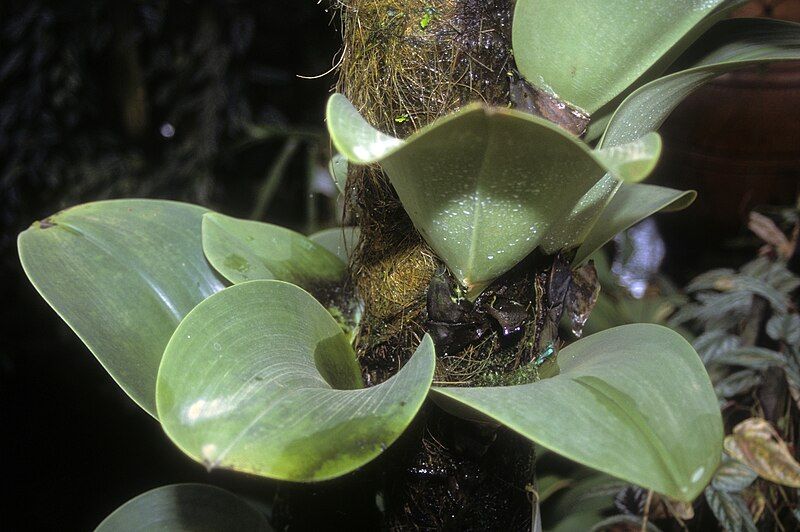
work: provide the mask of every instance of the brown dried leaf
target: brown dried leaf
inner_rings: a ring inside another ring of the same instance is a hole
[[[724,443],[725,450],[728,454],[747,465],[763,478],[772,482],[786,486],[800,488],[800,465],[793,457],[787,445],[780,437],[773,427],[763,418],[750,418],[738,424],[734,429],[732,435],[726,437]]]

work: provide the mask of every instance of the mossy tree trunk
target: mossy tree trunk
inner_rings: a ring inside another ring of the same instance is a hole
[[[437,346],[437,369],[434,383],[471,386],[525,382],[538,378],[530,363],[544,350],[558,342],[557,326],[570,278],[569,266],[558,257],[532,256],[492,285],[473,305],[455,297],[455,284],[443,265],[419,236],[380,168],[350,167],[345,200],[348,222],[361,227],[361,238],[350,265],[351,278],[365,306],[356,347],[368,386],[387,380],[410,356],[424,334],[430,332]],[[342,0],[340,4],[344,42],[338,90],[346,95],[375,127],[402,137],[474,100],[497,106],[519,105],[552,119],[534,94],[519,85],[511,52],[511,20],[514,0]],[[415,423],[391,449],[358,478],[374,475],[375,482],[364,481],[348,495],[352,503],[358,491],[369,505],[371,488],[376,490],[381,526],[391,530],[530,530],[535,489],[534,450],[530,442],[499,426],[458,420],[429,400]],[[340,485],[330,487],[330,493],[347,488]]]

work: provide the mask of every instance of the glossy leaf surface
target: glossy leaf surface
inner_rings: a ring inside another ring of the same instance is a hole
[[[32,226],[20,235],[18,243],[23,268],[36,289],[83,341],[113,378],[136,403],[155,417],[155,385],[158,368],[164,348],[181,319],[201,301],[224,287],[203,256],[200,234],[202,217],[206,210],[197,206],[157,200],[116,200],[91,203],[68,209]]]
[[[735,19],[717,23],[677,62],[683,69],[642,86],[623,101],[610,120],[600,146],[605,149],[638,139],[659,128],[675,107],[693,91],[721,75],[731,71],[766,62],[800,59],[800,25],[767,19]],[[556,225],[549,239],[554,243],[548,251],[553,253],[561,242],[568,242],[567,248],[586,240],[605,243],[611,238],[604,222],[610,218],[621,219],[626,213],[603,213],[604,219],[597,220],[604,209],[619,209],[624,205],[617,200],[612,206],[609,202],[621,185],[613,176],[607,175],[585,195],[571,212]],[[614,231],[623,230],[630,226],[618,225]],[[688,206],[688,195],[685,202],[671,207]],[[630,224],[638,222],[641,218],[631,217]],[[658,196],[660,191],[653,190],[649,195]],[[638,196],[645,190],[640,187]],[[585,227],[593,227],[590,233]]]
[[[645,218],[659,211],[681,210],[691,204],[697,195],[695,191],[681,191],[664,187],[639,183],[622,184],[600,215],[596,223],[579,248],[573,264],[580,264],[606,243],[613,239],[616,234],[634,225]]]
[[[274,279],[286,281],[308,289],[326,283],[333,283],[341,280],[345,273],[346,267],[345,263],[325,248],[301,234],[279,226],[255,221],[239,219],[215,213],[204,215],[202,226],[203,249],[210,263],[227,279],[233,283],[240,283],[245,281]]]
[[[358,227],[339,227],[337,228],[325,229],[312,234],[308,238],[317,244],[323,247],[338,257],[343,263],[347,264],[352,253],[358,243],[360,231]]]
[[[687,0],[676,2],[660,0],[582,0],[578,2],[555,2],[548,0],[517,0],[512,29],[514,55],[520,72],[532,84],[591,114],[623,92],[651,69],[665,68],[667,61],[689,45],[709,23],[714,21],[726,4],[736,3],[729,0]]]
[[[329,165],[329,172],[336,186],[340,193],[344,193],[346,185],[348,169],[348,163],[346,158],[339,154],[335,154],[331,159]]]
[[[264,516],[242,499],[230,492],[210,485],[198,484],[176,484],[156,488],[140,495],[125,503],[112,513],[96,528],[96,532],[153,532],[157,531],[204,532],[237,532],[241,531],[266,532],[273,530]]]
[[[435,356],[432,340],[426,336],[410,361],[390,380],[369,388],[361,389],[361,376],[354,352],[338,324],[314,298],[295,285],[278,281],[253,281],[229,287],[196,307],[181,324],[166,349],[158,380],[158,411],[167,435],[188,455],[212,468],[226,468],[283,480],[318,481],[343,475],[370,461],[388,447],[409,424],[426,397],[433,375]]]
[[[723,428],[716,398],[702,363],[693,349],[679,334],[658,325],[638,324],[614,328],[587,337],[563,349],[558,356],[560,375],[526,385],[478,388],[434,388],[435,393],[445,396],[490,417],[547,448],[580,463],[679,500],[690,501],[700,493],[716,469],[721,453]]]
[[[581,197],[607,172],[640,174],[646,165],[640,158],[646,149],[618,150],[613,153],[597,154],[579,140],[550,122],[512,110],[471,105],[424,128],[404,141],[390,137],[372,128],[342,95],[332,95],[328,105],[328,124],[334,145],[352,162],[360,164],[379,162],[389,177],[414,225],[460,281],[475,295],[490,282],[507,271],[538,246],[552,225],[572,209]]]
[[[731,71],[762,63],[800,59],[800,24],[766,19],[733,19],[719,22],[705,35],[678,62],[684,69],[650,82],[636,90],[623,101],[612,117],[601,143],[604,148],[629,142],[659,128],[663,122],[679,103],[695,90],[717,77]]]

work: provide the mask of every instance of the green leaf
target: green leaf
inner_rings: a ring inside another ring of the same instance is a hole
[[[403,141],[386,135],[372,128],[343,96],[334,94],[328,102],[327,119],[332,139],[338,150],[353,163],[364,164],[380,162],[416,228],[473,296],[492,281],[510,269],[539,245],[553,224],[561,219],[606,172],[621,172],[623,179],[629,171],[638,179],[643,169],[651,165],[642,161],[643,146],[652,144],[652,139],[639,142],[640,148],[598,154],[578,139],[548,121],[517,111],[474,104],[439,120]]]
[[[678,104],[696,89],[724,73],[761,63],[800,59],[800,24],[766,19],[733,19],[720,22],[704,35],[680,63],[690,63],[690,67],[655,80],[639,88],[625,99],[615,112],[608,126],[601,143],[603,147],[629,142],[657,129]]]
[[[634,225],[645,218],[659,211],[671,211],[684,209],[693,202],[697,193],[693,191],[681,191],[659,186],[636,183],[630,184],[622,184],[600,215],[593,227],[579,248],[573,264],[577,265],[588,259],[595,252],[612,239],[618,233]]]
[[[225,490],[213,486],[200,484],[176,484],[156,488],[140,495],[125,503],[111,514],[96,528],[96,532],[178,531],[197,532],[204,531],[227,532],[236,532],[245,530],[255,532],[268,532],[272,530],[265,517],[241,498]]]
[[[205,255],[216,270],[234,284],[252,280],[262,280],[275,279],[293,283],[310,290],[326,284],[339,282],[347,272],[345,263],[325,248],[301,234],[279,226],[255,221],[238,219],[216,213],[208,213],[202,219],[202,238]]]
[[[200,235],[202,214],[207,210],[196,206],[158,200],[118,200],[91,203],[68,209],[34,224],[19,236],[18,245],[23,268],[36,289],[82,340],[114,379],[131,398],[151,415],[155,416],[155,388],[157,371],[165,346],[181,319],[200,302],[224,287],[203,256]]]
[[[326,249],[338,257],[345,264],[349,263],[350,256],[358,243],[360,232],[359,227],[336,227],[338,228],[325,229],[310,235],[308,238],[312,241]]]
[[[522,75],[533,85],[591,114],[612,100],[650,71],[660,71],[707,27],[725,13],[724,8],[740,3],[727,0],[688,0],[681,2],[666,2],[662,0],[639,0],[633,6],[629,0],[585,0],[567,3],[542,0],[518,0],[514,14],[512,34],[515,60]]]
[[[618,176],[625,182],[638,182],[649,176],[654,169],[659,159],[662,147],[661,137],[653,131],[631,143],[595,150],[596,155],[604,162],[607,168],[611,169],[611,174]]]
[[[329,166],[329,171],[339,192],[343,194],[345,191],[348,169],[348,160],[340,154],[335,154],[331,159]]]
[[[158,377],[157,400],[159,415],[167,435],[188,455],[210,468],[220,467],[283,480],[316,481],[336,477],[356,469],[377,456],[403,432],[422,404],[432,381],[435,359],[432,340],[426,336],[410,361],[390,381],[362,390],[360,372],[354,353],[336,321],[313,297],[295,285],[279,281],[252,281],[227,288],[196,307],[179,326],[166,349]]]
[[[679,62],[687,68],[646,84],[627,97],[616,110],[610,119],[600,145],[603,149],[628,143],[658,129],[678,104],[696,89],[725,73],[764,62],[800,59],[800,25],[767,19],[735,19],[719,22],[698,41]],[[618,200],[611,203],[613,197],[626,186],[608,174],[584,196],[574,209],[567,214],[555,227],[559,233],[552,236],[553,242],[565,242],[568,248],[585,240],[603,245],[616,234],[659,210],[654,210],[641,217],[626,217],[627,221],[616,225],[611,232],[606,225],[609,219],[625,217],[625,213],[612,212],[618,210],[636,210],[636,205],[631,207]],[[687,192],[680,203],[662,203],[676,210],[689,206],[691,192]],[[623,198],[636,202],[644,194],[643,189],[637,194],[627,194]],[[663,196],[654,190],[650,195]],[[673,191],[675,198],[681,193]],[[581,255],[585,261],[585,248]]]
[[[669,329],[653,324],[636,324],[614,328],[587,337],[563,349],[558,356],[560,375],[526,385],[478,388],[433,388],[434,392],[476,410],[541,445],[577,462],[687,503],[700,493],[715,471],[721,455],[723,428],[716,398],[702,363],[693,349],[680,335]]]

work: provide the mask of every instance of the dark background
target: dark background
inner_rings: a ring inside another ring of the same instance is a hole
[[[288,134],[301,139],[279,192],[262,218],[306,232],[331,222],[328,201],[310,195],[309,177],[326,162],[328,145],[322,123],[325,98],[335,82],[335,73],[310,81],[296,76],[328,72],[339,49],[338,21],[316,0],[198,1],[186,0],[0,1],[0,295],[0,456],[3,466],[0,529],[91,529],[123,502],[151,488],[180,481],[211,482],[257,498],[271,492],[270,481],[205,470],[183,455],[163,434],[158,424],[129,400],[74,335],[36,293],[21,271],[15,248],[16,235],[32,222],[73,204],[112,197],[156,197],[195,202],[229,214],[248,217],[270,167],[284,147]],[[794,204],[800,178],[800,66],[790,66],[727,77],[692,97],[664,126],[665,155],[654,183],[701,189],[701,199],[687,214],[658,217],[667,245],[666,269],[679,284],[708,267],[736,266],[752,258],[758,244],[743,224],[751,207]],[[800,19],[800,0],[752,2],[747,14]],[[320,210],[310,218],[309,205]]]
[[[247,217],[267,170],[285,143],[285,134],[299,129],[322,138],[324,105],[335,75],[305,81],[296,75],[316,75],[329,71],[339,46],[338,22],[313,0],[201,1],[0,1],[0,261],[2,284],[0,331],[0,413],[2,485],[0,529],[90,530],[127,499],[160,485],[186,481],[210,482],[255,496],[270,489],[269,482],[216,472],[209,474],[172,445],[154,420],[129,400],[76,337],[47,306],[23,275],[16,253],[16,235],[34,221],[73,204],[111,197],[159,197],[200,203],[230,214]],[[323,159],[328,141],[306,142],[293,157],[278,197],[272,202],[266,219],[306,231],[307,158]],[[167,123],[175,129],[172,138],[162,134]]]

